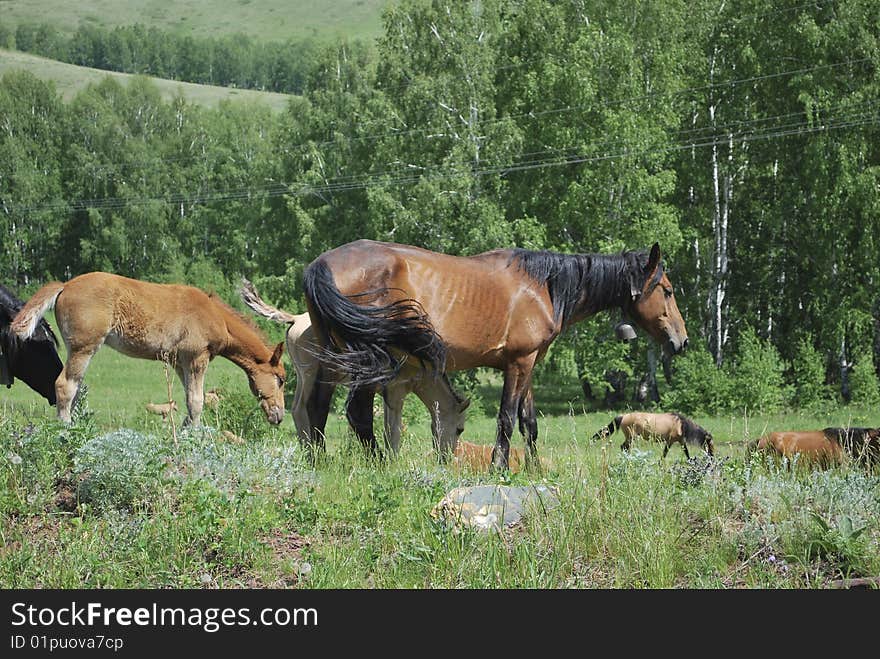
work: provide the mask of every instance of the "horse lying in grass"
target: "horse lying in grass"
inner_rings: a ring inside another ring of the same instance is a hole
[[[459,441],[454,449],[453,462],[457,468],[480,472],[487,471],[491,468],[494,445],[484,444],[476,444],[465,441]],[[518,473],[526,463],[524,450],[517,447],[510,447],[509,460],[509,468],[511,473]],[[550,466],[549,461],[543,456],[539,458],[541,467],[547,470]]]
[[[373,394],[381,389],[384,402],[385,436],[386,447],[395,455],[399,452],[403,403],[406,396],[412,391],[420,398],[430,412],[435,447],[442,452],[445,448],[454,449],[459,436],[464,430],[465,412],[471,401],[460,397],[455,393],[446,377],[435,378],[429,376],[393,380],[383,387],[374,387]],[[276,322],[289,324],[285,339],[288,354],[296,372],[296,386],[292,414],[300,441],[306,447],[313,446],[311,434],[313,425],[310,415],[315,413],[308,405],[321,373],[320,346],[308,313],[293,315],[272,306],[262,300],[252,283],[245,279],[242,284],[241,295],[245,304],[257,314]],[[358,408],[346,405],[348,420],[363,444],[371,451],[376,444],[372,428],[372,417],[367,423],[358,416]],[[346,381],[344,375],[325,365],[324,374],[333,387]],[[324,425],[326,416],[320,426]]]
[[[663,441],[665,444],[662,457],[665,458],[671,446],[676,443],[680,443],[687,459],[691,459],[686,444],[701,446],[709,456],[714,456],[714,447],[712,435],[690,419],[677,413],[658,414],[641,412],[636,412],[618,416],[593,436],[593,440],[602,439],[611,435],[619,428],[624,434],[624,441],[621,445],[622,450],[629,451],[633,437],[639,437]]]
[[[55,383],[63,367],[56,349],[58,342],[50,326],[45,320],[40,320],[28,340],[20,340],[10,328],[11,321],[25,304],[8,289],[0,284],[0,384],[11,387],[17,377],[32,389],[41,395],[52,405],[56,404]]]
[[[67,361],[55,384],[58,418],[70,423],[72,405],[90,360],[104,343],[129,357],[165,361],[174,367],[184,386],[188,412],[184,425],[199,425],[204,399],[204,381],[208,363],[218,355],[225,357],[245,371],[251,388],[270,424],[282,422],[284,410],[283,390],[285,374],[281,360],[284,346],[281,342],[273,350],[267,347],[255,327],[218,298],[191,286],[149,283],[103,272],[93,272],[76,277],[65,283],[53,282],[46,284],[29,300],[12,321],[11,329],[21,341],[32,337],[43,315],[54,306],[60,332],[67,348]]]
[[[753,442],[749,447],[749,454],[755,450],[791,460],[796,458],[800,464],[825,468],[834,464],[840,464],[845,461],[847,454],[858,463],[869,467],[880,462],[880,428],[851,428],[829,427],[822,430],[802,431],[781,431],[768,433]]]

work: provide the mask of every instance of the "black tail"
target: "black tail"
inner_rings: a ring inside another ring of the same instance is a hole
[[[607,427],[604,427],[594,434],[592,438],[593,441],[606,438],[614,433],[620,426],[623,416],[621,415],[616,417],[609,423]]]
[[[382,306],[369,306],[356,304],[337,289],[331,270],[320,258],[311,263],[304,272],[304,290],[315,328],[325,347],[320,357],[350,376],[352,387],[386,383],[397,376],[408,354],[414,356],[438,373],[445,372],[446,347],[419,303],[409,298]],[[389,289],[380,289],[350,297],[366,299],[377,299]],[[392,349],[400,353],[399,358],[393,354]]]

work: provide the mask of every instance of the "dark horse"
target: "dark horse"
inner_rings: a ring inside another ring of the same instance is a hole
[[[40,322],[33,336],[27,340],[19,340],[9,327],[12,320],[24,304],[8,289],[0,284],[0,383],[10,388],[16,378],[20,379],[32,389],[43,396],[52,405],[56,404],[55,382],[62,369],[62,364],[56,350],[57,340],[49,324],[44,320]]]
[[[514,419],[518,418],[521,431],[526,438],[530,461],[536,457],[537,426],[531,382],[534,365],[543,358],[553,340],[571,324],[604,310],[619,308],[674,355],[687,345],[686,329],[661,262],[660,246],[655,243],[649,254],[633,250],[617,254],[563,254],[515,249],[496,250],[471,257],[456,257],[409,246],[362,240],[333,249],[317,257],[304,271],[304,288],[311,320],[326,350],[325,359],[349,375],[353,390],[350,400],[364,411],[362,422],[372,424],[371,405],[373,386],[400,377],[419,377],[422,371],[437,373],[487,366],[503,371],[504,381],[493,460],[493,466],[506,470]],[[330,401],[325,386],[314,389],[309,405],[312,429],[323,432]]]

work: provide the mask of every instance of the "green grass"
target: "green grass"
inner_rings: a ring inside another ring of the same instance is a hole
[[[834,424],[880,425],[880,411],[844,408],[827,415],[783,414],[696,419],[714,433],[722,460],[710,469],[701,456],[688,464],[677,445],[662,462],[659,446],[637,440],[630,455],[621,454],[619,434],[600,444],[587,439],[615,414],[582,410],[575,387],[537,386],[541,453],[553,463],[546,473],[508,476],[466,473],[438,465],[431,448],[427,413],[414,398],[406,402],[402,455],[386,465],[369,462],[347,431],[338,399],[328,425],[328,455],[313,469],[303,458],[288,417],[279,429],[267,426],[237,367],[217,358],[208,371],[208,387],[221,386],[227,394],[218,412],[205,415],[208,425],[244,432],[247,444],[231,444],[210,431],[173,435],[168,425],[142,411],[143,403],[165,398],[165,376],[159,364],[127,358],[103,347],[87,373],[86,410],[70,428],[53,422],[53,409],[19,383],[0,397],[0,587],[137,587],[470,588],[651,587],[826,587],[834,578],[880,574],[880,480],[848,465],[818,472],[787,471],[771,463],[744,462],[741,441],[769,429],[816,428]],[[458,485],[491,482],[519,484],[546,482],[560,487],[561,506],[502,533],[456,532],[430,512],[445,493]],[[497,378],[487,377],[479,394],[484,404],[472,406],[463,438],[488,444],[494,438],[495,420],[490,414],[499,393]],[[176,396],[183,409],[180,385],[175,383]]]
[[[3,0],[2,7],[4,23],[11,24],[51,22],[63,31],[72,32],[82,23],[109,27],[139,23],[193,36],[215,36],[242,32],[263,40],[279,40],[308,38],[331,39],[340,36],[369,39],[381,34],[381,11],[391,0],[336,0],[321,2],[310,0],[149,0],[84,0],[75,3],[64,0]]]
[[[97,83],[109,76],[125,85],[137,76],[128,74],[106,71],[73,65],[25,53],[0,49],[0,76],[6,72],[16,70],[27,70],[39,79],[53,82],[57,90],[65,100],[69,100],[88,85]],[[222,101],[239,101],[264,104],[277,112],[283,111],[293,96],[285,94],[182,82],[156,78],[149,78],[156,86],[164,99],[169,100],[181,94],[192,103],[208,107],[215,107]]]

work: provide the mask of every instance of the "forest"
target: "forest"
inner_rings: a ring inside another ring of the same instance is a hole
[[[253,279],[267,299],[292,311],[302,310],[301,272],[322,251],[359,238],[401,242],[462,256],[510,246],[573,253],[645,249],[658,240],[691,338],[688,353],[663,366],[647,340],[618,344],[608,315],[578,325],[554,344],[541,375],[578,380],[598,403],[662,397],[663,406],[704,413],[879,403],[880,329],[880,3],[870,0],[765,3],[754,0],[644,0],[639,2],[520,0],[403,0],[385,11],[383,36],[374,42],[264,44],[233,38],[188,40],[144,27],[81,30],[68,38],[37,28],[0,28],[0,43],[91,66],[192,80],[293,92],[287,112],[277,115],[262,106],[227,103],[212,111],[179,98],[165,103],[147,78],[125,87],[108,79],[65,103],[53,87],[26,73],[7,73],[0,83],[0,281],[25,296],[47,281],[98,269],[155,281],[184,281],[219,292],[232,301],[241,274]]]

